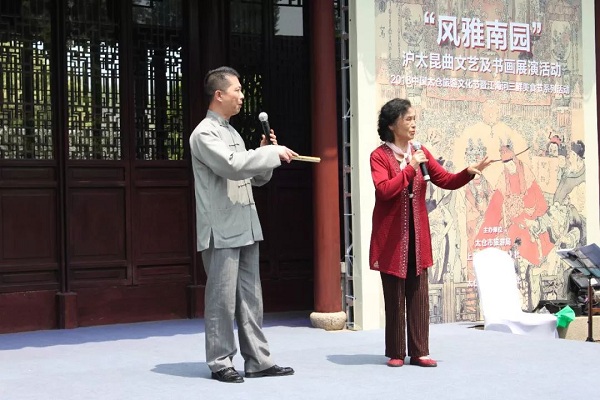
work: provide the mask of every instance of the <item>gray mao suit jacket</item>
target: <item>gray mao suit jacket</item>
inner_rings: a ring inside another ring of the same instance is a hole
[[[281,165],[276,146],[264,146],[254,150],[246,150],[242,137],[224,118],[209,110],[206,116],[193,131],[190,138],[193,171],[195,180],[197,251],[208,249],[212,235],[215,248],[232,248],[248,245],[263,239],[262,232],[252,192],[252,186],[262,186],[271,179],[273,169]]]

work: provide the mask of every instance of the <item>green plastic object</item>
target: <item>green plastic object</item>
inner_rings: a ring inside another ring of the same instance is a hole
[[[575,313],[573,309],[569,306],[567,305],[555,314],[557,317],[557,327],[564,328],[568,327],[568,326],[575,318]]]

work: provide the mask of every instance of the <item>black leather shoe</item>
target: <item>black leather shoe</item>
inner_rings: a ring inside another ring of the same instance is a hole
[[[229,368],[225,368],[216,372],[212,372],[211,375],[212,379],[218,380],[222,382],[231,383],[240,383],[245,382],[243,378],[234,368],[230,367]]]
[[[244,377],[251,378],[261,377],[274,376],[285,376],[294,374],[294,370],[290,367],[282,367],[274,365],[267,369],[261,371],[255,372],[246,372]]]

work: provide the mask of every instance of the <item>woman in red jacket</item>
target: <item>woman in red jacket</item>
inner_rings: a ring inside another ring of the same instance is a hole
[[[387,364],[394,367],[403,366],[407,346],[411,365],[434,368],[438,363],[429,357],[429,305],[427,268],[433,265],[429,223],[425,200],[427,184],[418,164],[424,163],[427,167],[431,182],[437,186],[450,190],[462,187],[489,165],[488,157],[456,174],[446,171],[435,159],[427,149],[410,142],[414,139],[416,128],[415,111],[407,99],[392,99],[381,108],[378,123],[378,133],[384,143],[371,153],[370,161],[372,178],[375,186],[375,205],[373,213],[370,249],[370,268],[380,272],[383,286],[386,319],[385,336],[385,355],[390,358]],[[405,340],[408,331],[408,344]]]

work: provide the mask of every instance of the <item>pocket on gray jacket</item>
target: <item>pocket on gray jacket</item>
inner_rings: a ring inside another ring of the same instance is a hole
[[[225,241],[247,233],[251,230],[250,210],[250,206],[235,206],[230,208],[222,210],[216,210],[211,213],[211,220],[215,242]]]

